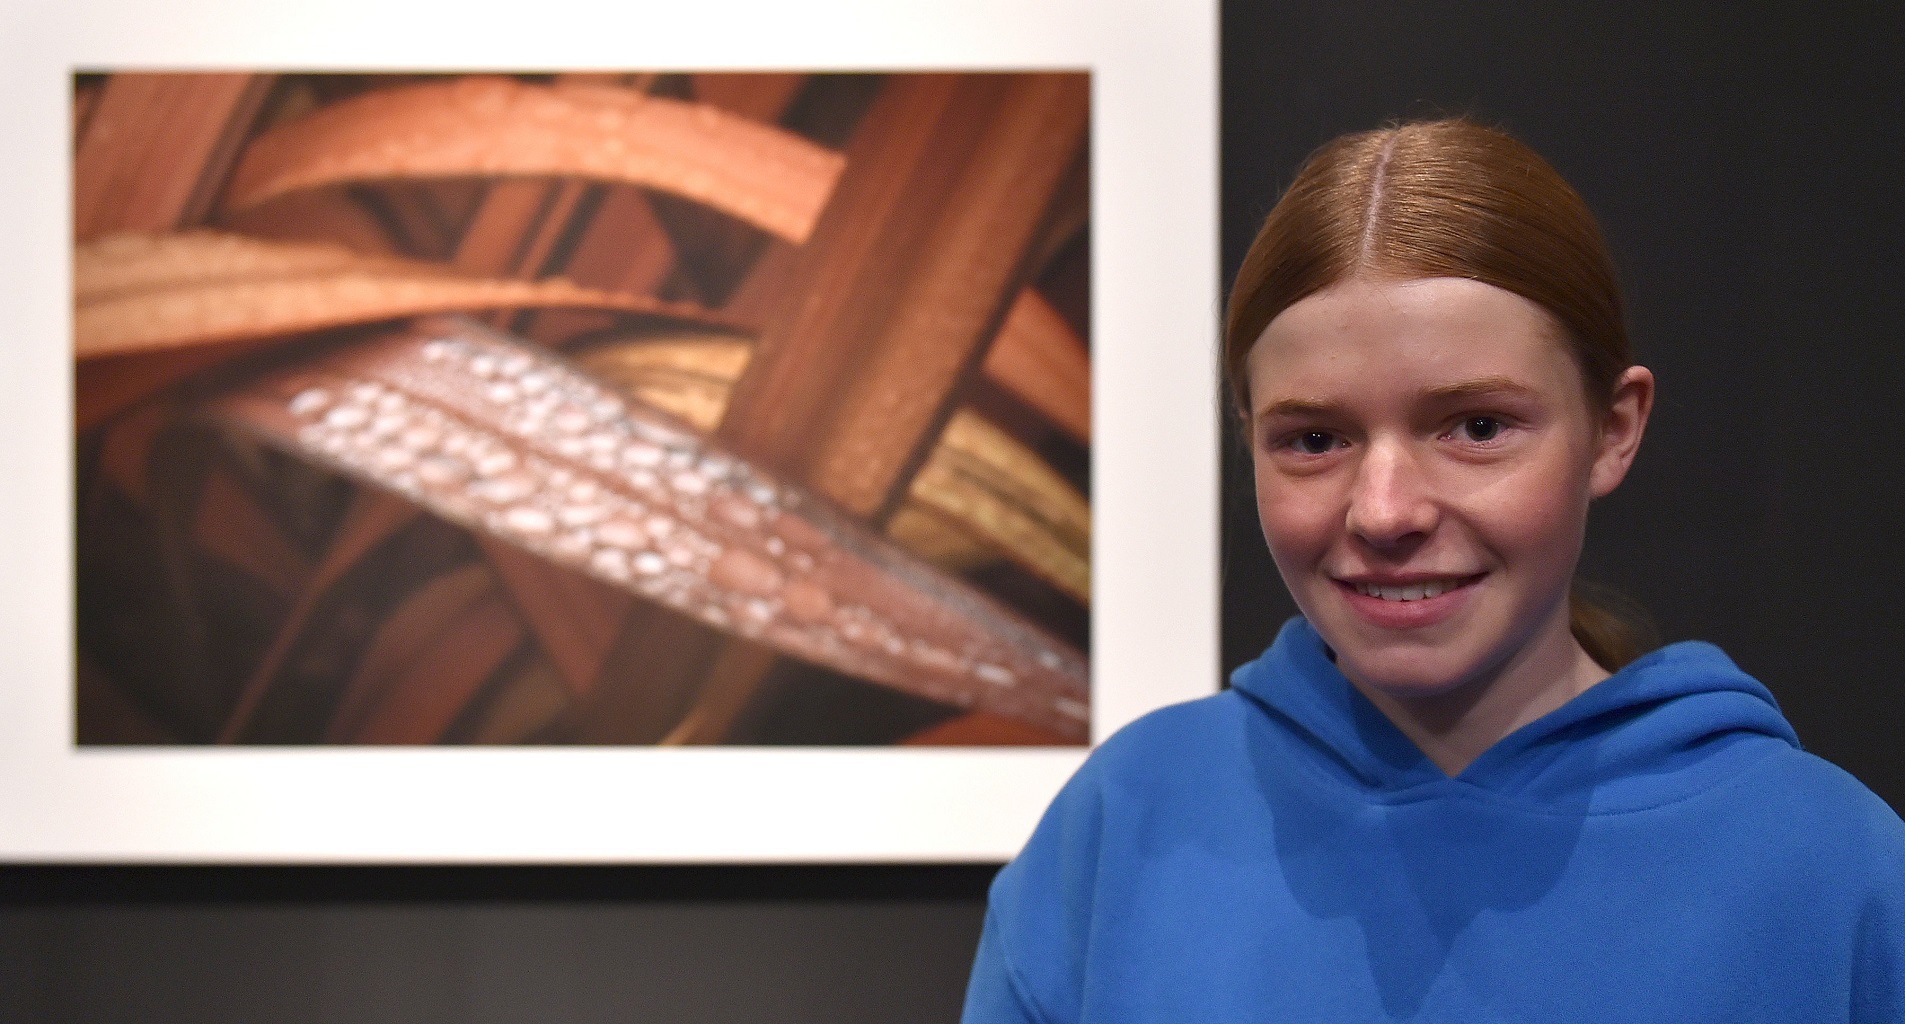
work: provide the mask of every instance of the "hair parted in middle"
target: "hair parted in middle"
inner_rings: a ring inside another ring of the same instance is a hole
[[[1310,295],[1357,276],[1379,279],[1468,278],[1510,291],[1539,305],[1553,317],[1583,374],[1589,403],[1604,410],[1620,375],[1633,361],[1615,269],[1600,228],[1580,196],[1540,154],[1503,132],[1463,118],[1413,122],[1339,137],[1312,154],[1266,220],[1243,262],[1230,295],[1224,345],[1225,371],[1240,411],[1248,410],[1245,358],[1265,328],[1285,309]]]

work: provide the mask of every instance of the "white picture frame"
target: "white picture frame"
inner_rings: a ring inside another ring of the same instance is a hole
[[[0,397],[0,777],[0,860],[42,862],[704,862],[987,862],[1010,858],[1085,752],[1065,749],[657,748],[76,747],[74,739],[74,652],[70,98],[74,71],[153,69],[516,69],[1089,70],[1092,75],[1093,217],[1093,740],[1158,706],[1215,692],[1217,685],[1217,5],[1215,0],[966,0],[928,5],[862,0],[711,0],[666,4],[550,0],[530,6],[423,0],[348,0],[271,4],[247,0],[0,2],[0,183]]]

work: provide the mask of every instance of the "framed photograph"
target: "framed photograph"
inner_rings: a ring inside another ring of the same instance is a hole
[[[978,3],[918,14],[839,2],[792,12],[746,2],[683,10],[539,9],[538,26],[482,29],[445,3],[325,11],[325,22],[210,1],[164,19],[115,3],[15,20],[14,119],[4,259],[19,330],[6,346],[11,475],[4,534],[9,642],[0,853],[16,859],[423,861],[987,860],[1009,857],[1088,746],[1146,710],[1215,689],[1215,5],[1039,6],[1005,29]]]

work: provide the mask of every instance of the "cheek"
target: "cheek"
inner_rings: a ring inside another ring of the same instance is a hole
[[[1586,474],[1570,466],[1523,473],[1502,481],[1499,487],[1491,488],[1481,504],[1497,546],[1532,568],[1570,575],[1580,552],[1584,536],[1588,501]]]
[[[1294,564],[1319,557],[1328,547],[1334,535],[1331,523],[1341,523],[1342,516],[1332,513],[1331,503],[1320,486],[1283,480],[1267,475],[1259,465],[1256,480],[1256,500],[1262,534],[1273,558],[1286,574]]]

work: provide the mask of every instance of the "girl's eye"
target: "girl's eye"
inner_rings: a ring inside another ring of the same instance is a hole
[[[1313,455],[1325,454],[1335,447],[1336,441],[1333,435],[1322,431],[1305,431],[1293,436],[1289,442],[1291,447],[1302,454]]]
[[[1471,441],[1487,442],[1497,437],[1503,428],[1503,423],[1499,418],[1491,416],[1473,416],[1464,420],[1461,425],[1461,429]]]

